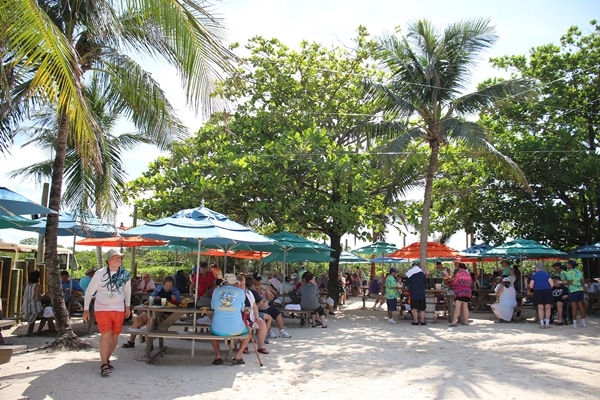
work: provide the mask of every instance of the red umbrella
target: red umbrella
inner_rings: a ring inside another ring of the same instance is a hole
[[[460,253],[456,250],[443,244],[435,242],[427,242],[427,259],[452,258],[457,257]],[[392,253],[385,255],[389,258],[397,258],[416,259],[420,258],[420,242],[415,242]]]
[[[155,246],[161,246],[167,244],[167,242],[159,240],[143,238],[139,236],[132,237],[128,237],[114,236],[115,237],[101,238],[87,238],[77,241],[76,244],[100,247],[132,247]]]

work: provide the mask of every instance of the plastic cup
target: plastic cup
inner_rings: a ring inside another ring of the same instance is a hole
[[[148,299],[148,306],[149,306],[153,305],[154,301],[154,297],[153,296],[149,296]]]
[[[167,305],[167,299],[165,298],[161,298],[161,304],[163,307]]]

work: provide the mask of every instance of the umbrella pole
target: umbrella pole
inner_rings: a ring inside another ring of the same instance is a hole
[[[198,297],[198,289],[199,277],[200,259],[201,255],[200,253],[202,240],[198,238],[198,253],[197,258],[195,286],[195,293],[194,298],[195,296],[195,301],[194,305],[196,306],[196,304]]]

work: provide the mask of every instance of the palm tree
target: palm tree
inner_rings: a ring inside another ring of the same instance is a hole
[[[168,146],[170,140],[182,137],[188,132],[173,115],[173,111],[156,81],[140,66],[145,57],[160,60],[176,68],[186,92],[186,99],[195,108],[210,109],[210,102],[205,102],[210,94],[212,82],[219,78],[219,71],[231,71],[231,53],[219,42],[224,28],[203,8],[201,0],[140,0],[136,1],[86,0],[44,0],[36,2],[14,0],[0,3],[1,44],[3,49],[3,71],[17,71],[11,75],[11,85],[2,94],[8,99],[21,99],[23,103],[13,109],[21,111],[31,105],[50,104],[55,106],[58,127],[49,202],[49,207],[56,210],[60,208],[67,147],[69,140],[85,162],[101,173],[102,132],[84,96],[85,72],[93,70],[104,87],[110,88],[114,100],[125,105],[125,114],[139,130],[145,132],[158,146]],[[56,252],[57,244],[58,215],[49,215],[47,220],[45,262],[48,269],[48,283],[60,335],[54,345],[79,345],[80,341],[72,331],[60,289]]]
[[[377,123],[377,132],[390,139],[385,146],[388,152],[401,153],[416,140],[421,140],[429,146],[430,152],[425,181],[420,243],[420,263],[422,268],[426,267],[426,246],[429,230],[433,183],[438,163],[440,147],[452,143],[461,143],[473,149],[480,156],[486,158],[511,177],[529,188],[524,174],[510,158],[502,154],[489,142],[484,128],[475,122],[469,122],[466,118],[508,96],[524,96],[531,88],[526,80],[509,80],[489,85],[474,92],[465,94],[472,70],[481,52],[490,47],[497,38],[494,30],[487,19],[450,23],[442,33],[435,29],[428,20],[420,20],[410,25],[406,37],[400,38],[394,35],[384,34],[378,41],[378,54],[390,77],[390,82],[369,84],[373,94],[382,104],[385,112],[384,121]],[[408,125],[406,120],[417,117],[418,121]]]

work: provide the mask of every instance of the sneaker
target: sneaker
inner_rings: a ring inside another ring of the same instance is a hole
[[[540,329],[545,329],[546,325],[545,327],[545,324],[541,323],[543,324],[540,324]]]
[[[396,324],[398,322],[393,318],[389,318],[387,321],[387,322],[392,324]]]
[[[270,344],[268,338],[269,337],[265,337],[264,342],[266,344]]]
[[[280,332],[280,337],[285,338],[291,338],[292,336],[292,335],[288,333],[285,329],[281,329]]]
[[[577,323],[574,321],[572,325],[573,328],[577,328]]]
[[[584,328],[587,328],[587,326],[586,322],[581,322],[581,326]]]
[[[268,334],[268,338],[277,338],[277,335],[270,329],[269,328]]]

